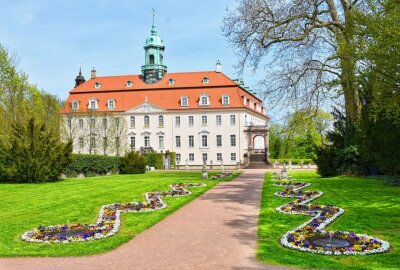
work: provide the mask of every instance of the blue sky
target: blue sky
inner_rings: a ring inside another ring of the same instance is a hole
[[[215,64],[218,59],[222,62],[223,72],[232,78],[236,78],[237,74],[234,68],[237,59],[230,45],[222,35],[221,28],[223,18],[226,14],[226,8],[233,9],[236,2],[232,0],[183,0],[179,1],[133,0],[110,0],[70,1],[24,0],[12,1],[0,0],[0,6],[3,11],[0,20],[0,41],[20,58],[20,66],[29,76],[30,82],[36,84],[39,88],[65,99],[73,86],[80,62],[85,77],[90,78],[90,68],[95,67],[99,76],[138,74],[144,61],[144,52],[143,47],[145,40],[149,35],[152,21],[152,8],[156,8],[156,23],[159,35],[163,38],[166,48],[164,60],[169,72],[215,70]],[[243,78],[248,86],[255,86],[257,77],[247,72]]]

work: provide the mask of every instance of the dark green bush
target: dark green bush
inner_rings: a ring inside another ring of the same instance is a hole
[[[114,173],[112,174],[118,173],[121,162],[122,157],[111,156],[95,155],[73,154],[72,157],[72,162],[66,167],[64,172],[68,177],[72,177],[76,176],[81,173],[87,176],[103,175],[109,173]]]
[[[122,158],[120,168],[120,173],[123,174],[141,174],[145,173],[146,169],[146,160],[144,156],[145,155],[140,155],[139,153],[134,151],[130,151]]]
[[[32,118],[24,124],[19,123],[13,124],[12,133],[10,136],[10,146],[7,146],[4,141],[0,142],[0,182],[27,183],[33,183],[54,181],[58,179],[64,167],[70,162],[72,149],[72,142],[65,144],[60,141],[59,136],[52,133],[48,126],[44,124],[36,123],[35,119]]]
[[[150,167],[155,167],[155,169],[163,169],[163,153],[151,152],[141,154],[144,156],[146,164],[147,165]]]

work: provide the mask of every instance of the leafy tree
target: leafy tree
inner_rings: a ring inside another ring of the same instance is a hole
[[[356,83],[357,61],[355,28],[356,24],[354,17],[356,12],[367,13],[371,10],[365,1],[351,0],[298,0],[288,1],[272,0],[268,1],[260,0],[239,0],[237,9],[225,16],[223,32],[236,49],[241,58],[239,65],[242,71],[247,63],[257,69],[261,64],[265,64],[265,79],[263,83],[267,95],[272,103],[302,107],[317,107],[325,100],[343,94],[346,115],[348,123],[358,123],[361,109],[359,98],[359,89]]]
[[[0,181],[20,183],[34,183],[52,181],[57,180],[65,167],[71,160],[72,145],[70,142],[66,144],[60,142],[59,138],[53,134],[51,130],[44,123],[36,123],[33,117],[25,123],[14,123],[12,126],[12,132],[10,136],[10,147],[3,142],[0,144]]]

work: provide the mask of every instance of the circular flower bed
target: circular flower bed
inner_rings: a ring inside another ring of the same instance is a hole
[[[292,197],[297,199],[284,205],[277,207],[276,211],[288,214],[306,215],[313,216],[313,218],[293,230],[286,233],[281,239],[281,244],[286,247],[297,250],[319,254],[330,255],[360,255],[380,253],[388,251],[390,246],[388,242],[367,235],[344,231],[326,231],[323,229],[344,212],[341,208],[330,205],[316,205],[309,202],[323,195],[321,191],[302,191],[301,189],[310,185],[310,183],[300,182],[280,182],[273,185],[287,187],[283,191],[274,193],[276,196],[285,197]]]
[[[186,188],[206,186],[204,184],[178,183],[170,185],[172,191],[166,192],[149,192],[145,193],[146,202],[115,203],[102,206],[99,212],[98,218],[96,224],[70,224],[47,226],[48,227],[40,226],[30,231],[24,233],[21,237],[24,240],[29,242],[44,243],[64,243],[86,241],[105,238],[113,235],[118,232],[120,225],[120,212],[137,212],[152,211],[164,208],[168,206],[162,201],[161,197],[171,196],[173,197],[190,195],[192,193],[184,188]]]

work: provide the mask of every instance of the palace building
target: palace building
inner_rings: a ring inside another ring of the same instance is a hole
[[[204,163],[230,167],[247,165],[250,155],[262,155],[268,157],[268,117],[262,101],[239,80],[232,80],[222,72],[221,64],[218,60],[214,71],[169,73],[163,59],[165,47],[157,32],[154,17],[150,36],[145,43],[145,62],[141,69],[141,74],[117,76],[98,76],[93,68],[90,79],[86,81],[80,70],[75,80],[75,87],[71,90],[62,114],[64,115],[63,136],[73,140],[74,153],[118,155],[123,155],[127,150],[154,151],[166,153],[176,152],[176,164],[193,168],[197,168]],[[166,167],[171,161],[166,159]]]

